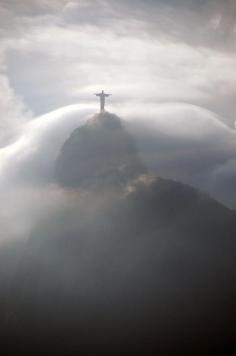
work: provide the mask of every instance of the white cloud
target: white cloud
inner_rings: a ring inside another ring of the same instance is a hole
[[[15,142],[0,150],[0,180],[3,184],[7,184],[11,181],[21,181],[22,179],[23,184],[47,183],[52,181],[53,177],[54,162],[58,154],[63,143],[70,134],[76,127],[81,125],[94,110],[93,106],[85,105],[75,105],[60,109],[37,118],[32,121],[25,124],[19,137]]]
[[[236,178],[235,159],[236,161],[236,132],[223,124],[219,117],[213,113],[201,108],[191,105],[187,105],[180,103],[173,104],[162,104],[150,106],[146,105],[138,106],[133,110],[127,107],[123,108],[120,112],[123,117],[127,117],[131,124],[130,129],[137,141],[144,160],[148,166],[151,173],[187,183],[207,192],[213,197],[231,207],[235,208],[236,204],[234,182]]]
[[[6,147],[0,149],[0,191],[2,208],[0,212],[0,224],[1,228],[0,243],[20,238],[27,239],[30,235],[32,227],[44,216],[54,212],[66,202],[65,194],[58,187],[54,185],[54,166],[56,158],[59,154],[61,146],[73,130],[84,122],[89,114],[89,117],[95,108],[88,105],[76,105],[57,110],[25,124],[22,128],[21,133],[16,141]]]
[[[13,139],[18,133],[21,128],[21,126],[26,120],[30,118],[30,112],[27,110],[19,97],[15,95],[15,94],[9,83],[7,76],[3,74],[0,74],[0,135],[0,147],[5,145],[13,140]]]

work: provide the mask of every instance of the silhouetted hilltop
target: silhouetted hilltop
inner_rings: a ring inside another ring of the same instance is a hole
[[[97,186],[95,187],[124,186],[130,180],[147,171],[139,158],[135,142],[132,137],[126,131],[122,125],[121,119],[115,115],[107,112],[94,115],[85,125],[75,130],[64,144],[59,155],[56,165],[56,178],[60,185],[67,187],[87,187]]]

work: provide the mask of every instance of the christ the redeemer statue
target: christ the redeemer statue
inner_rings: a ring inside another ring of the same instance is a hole
[[[106,97],[108,97],[112,95],[113,94],[107,94],[103,92],[105,91],[103,91],[100,93],[94,94],[99,97],[100,97],[100,111],[101,113],[105,112],[105,101]]]

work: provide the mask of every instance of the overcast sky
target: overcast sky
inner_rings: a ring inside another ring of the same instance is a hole
[[[15,0],[1,0],[0,5],[1,26],[0,35],[1,71],[0,94],[2,110],[1,117],[9,123],[15,120],[37,116],[67,105],[89,102],[95,102],[93,92],[103,88],[114,93],[112,103],[119,105],[133,101],[144,101],[150,105],[160,102],[181,102],[199,105],[216,113],[226,122],[232,125],[234,121],[236,81],[235,39],[236,33],[235,19],[236,11],[236,4],[234,0],[130,0],[126,1],[86,0],[69,1],[63,0],[24,0],[20,2]]]

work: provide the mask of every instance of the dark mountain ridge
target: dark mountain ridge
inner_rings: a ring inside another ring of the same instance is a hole
[[[91,189],[93,185],[106,188],[110,186],[113,188],[126,185],[129,180],[147,171],[140,159],[138,155],[137,148],[134,140],[124,128],[121,121],[116,115],[105,112],[94,116],[83,126],[75,130],[64,144],[59,155],[56,165],[56,178],[60,185],[67,187],[82,187]]]

